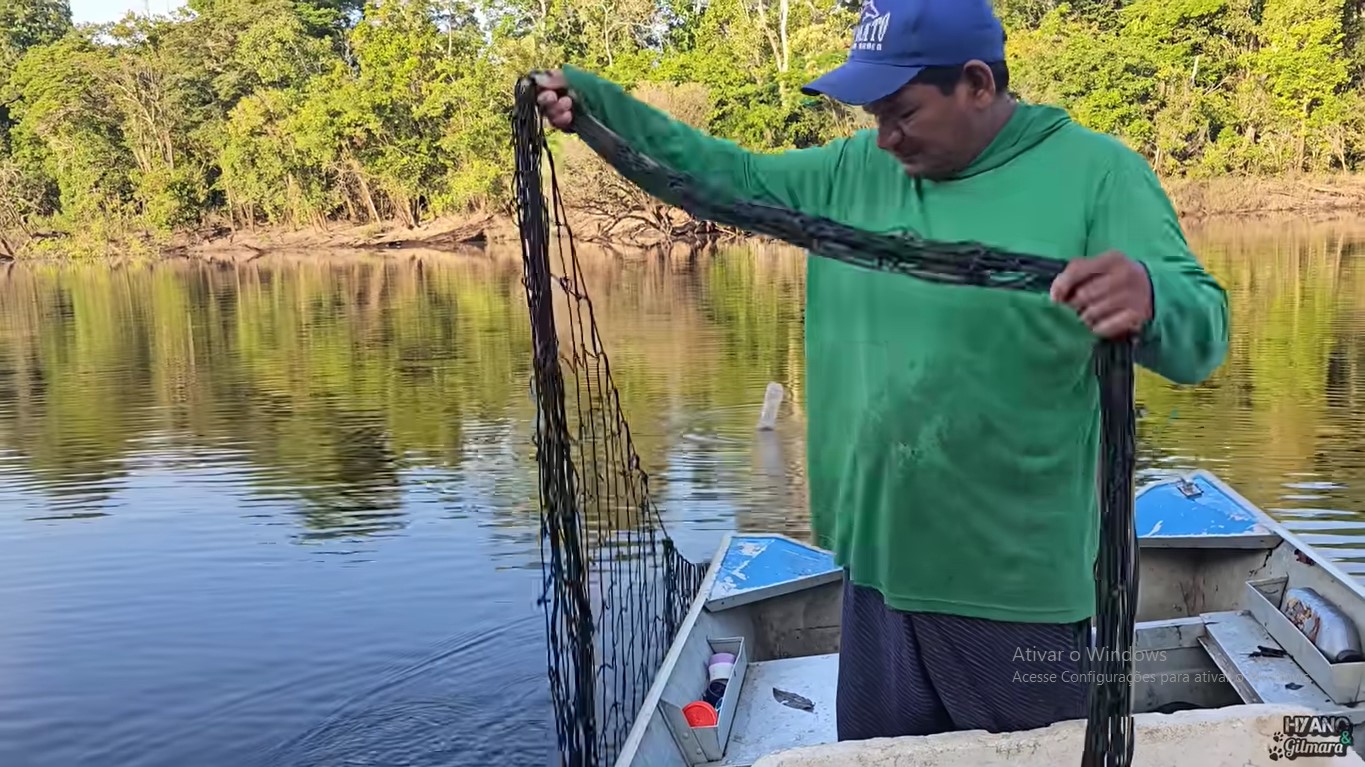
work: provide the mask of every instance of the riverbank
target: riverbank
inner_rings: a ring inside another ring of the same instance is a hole
[[[209,236],[182,235],[168,250],[168,255],[239,261],[248,260],[273,252],[324,251],[449,251],[467,248],[481,248],[491,243],[510,241],[516,237],[516,224],[506,214],[479,214],[471,216],[438,218],[413,228],[397,224],[353,224],[342,222],[331,223],[326,228],[288,229],[276,227],[263,227],[255,229],[224,230]]]
[[[1230,176],[1207,179],[1165,179],[1162,183],[1184,223],[1198,223],[1212,219],[1276,217],[1292,214],[1310,219],[1338,217],[1347,213],[1365,210],[1365,174],[1336,174],[1290,178]]]
[[[1191,227],[1247,219],[1294,217],[1310,220],[1334,218],[1365,210],[1365,175],[1332,175],[1295,178],[1226,177],[1207,179],[1169,179],[1162,182],[1184,224]],[[470,218],[437,220],[417,228],[338,225],[328,230],[238,232],[209,240],[186,249],[187,254],[213,258],[239,258],[279,250],[446,250],[514,242],[517,235],[514,220],[503,214],[486,214]],[[615,223],[578,211],[570,211],[571,225],[580,238],[627,249],[656,246],[671,239],[660,227],[639,227],[623,233],[604,233]],[[685,228],[677,215],[668,225],[675,231]]]
[[[62,250],[62,240],[80,241],[82,255],[125,254],[132,249],[151,255],[243,262],[274,252],[450,252],[516,242],[517,232],[514,220],[502,211],[436,219],[414,228],[393,224],[354,224],[336,221],[324,227],[294,229],[267,227],[234,230],[220,226],[210,230],[179,234],[160,242],[141,232],[93,249],[88,238],[47,234],[14,251],[19,257],[51,255]],[[1250,220],[1292,217],[1308,221],[1335,218],[1365,210],[1365,175],[1337,175],[1292,178],[1226,177],[1207,179],[1167,179],[1163,183],[1186,227]],[[680,211],[650,211],[650,215],[626,217],[637,223],[622,228],[621,220],[570,210],[570,223],[578,239],[604,247],[626,250],[649,248],[694,238],[701,245],[709,238],[693,236],[696,226]]]

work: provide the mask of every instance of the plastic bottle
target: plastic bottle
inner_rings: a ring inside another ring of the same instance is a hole
[[[1317,648],[1331,663],[1357,662],[1365,660],[1356,626],[1339,608],[1308,587],[1291,588],[1285,595],[1281,611]]]
[[[784,397],[784,388],[778,382],[770,382],[767,387],[757,427],[761,431],[772,430],[775,426],[779,408]]]

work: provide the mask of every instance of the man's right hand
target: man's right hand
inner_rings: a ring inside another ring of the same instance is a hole
[[[542,114],[552,125],[561,130],[568,130],[572,120],[573,101],[567,94],[568,84],[561,71],[552,70],[537,74],[533,77],[538,88],[537,104]]]

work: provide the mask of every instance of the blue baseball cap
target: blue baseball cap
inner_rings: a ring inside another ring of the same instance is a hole
[[[890,95],[907,84],[926,67],[960,65],[972,60],[991,62],[1004,61],[1005,33],[988,0],[864,0],[847,61],[801,89],[808,95],[823,94],[837,101],[853,105],[863,105]]]

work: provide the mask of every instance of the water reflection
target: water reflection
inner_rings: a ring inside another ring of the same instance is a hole
[[[182,261],[142,265],[16,264],[0,274],[0,547],[0,685],[0,764],[29,767],[539,764],[551,753],[538,578],[537,489],[531,442],[530,339],[517,253],[431,257],[268,257],[235,267]],[[632,436],[661,513],[685,554],[701,561],[726,530],[808,533],[804,471],[803,260],[795,252],[776,249],[614,259],[586,253],[585,274]],[[1234,339],[1228,363],[1201,387],[1175,388],[1145,373],[1139,381],[1141,467],[1144,474],[1208,467],[1354,569],[1365,573],[1361,379],[1365,300],[1358,259],[1365,237],[1344,227],[1271,225],[1196,232],[1200,253],[1232,294]],[[787,390],[775,432],[755,432],[765,387],[774,380]]]
[[[539,595],[536,485],[530,438],[529,333],[516,253],[424,259],[270,257],[231,269],[187,261],[137,266],[17,264],[0,281],[0,540],[13,555],[0,560],[0,680],[0,765],[232,765],[539,763],[551,753]],[[588,261],[586,275],[645,470],[689,554],[702,559],[738,513],[791,506],[800,473],[765,487],[748,485],[753,419],[769,376],[797,391],[800,329],[748,319],[755,310],[770,317],[800,303],[801,261],[777,256],[754,267],[729,254],[735,273],[718,260]],[[739,281],[740,295],[708,293],[708,273]],[[784,362],[752,367],[751,350],[782,346]]]
[[[1207,265],[1230,290],[1233,335],[1228,362],[1202,387],[1178,389],[1145,374],[1139,383],[1139,399],[1149,413],[1140,424],[1145,469],[1155,471],[1207,467],[1318,546],[1327,547],[1353,574],[1365,573],[1360,532],[1365,496],[1362,456],[1360,390],[1365,294],[1360,255],[1365,252],[1365,231],[1338,225],[1288,225],[1282,223],[1199,231],[1194,238]]]

